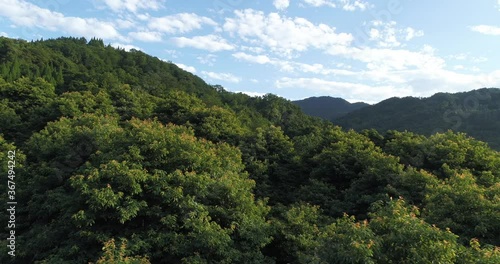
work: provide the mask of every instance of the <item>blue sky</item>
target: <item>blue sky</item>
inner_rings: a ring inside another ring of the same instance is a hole
[[[0,35],[27,40],[65,36],[97,37],[114,46],[138,49],[164,60],[171,61],[201,77],[211,84],[219,84],[231,91],[258,95],[273,93],[292,100],[325,95],[344,98],[351,102],[360,101],[375,103],[393,96],[429,96],[437,92],[451,92],[466,91],[484,87],[500,87],[500,0],[458,0],[454,1],[408,0],[259,0],[255,1],[233,0],[96,0],[82,1],[60,0],[31,1],[21,0],[0,0]]]

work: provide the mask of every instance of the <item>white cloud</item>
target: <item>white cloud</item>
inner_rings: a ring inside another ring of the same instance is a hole
[[[474,26],[470,27],[471,30],[482,34],[489,35],[493,35],[497,36],[500,35],[500,27],[488,25],[476,25],[478,26]]]
[[[180,37],[172,38],[172,41],[179,47],[190,47],[205,50],[207,50],[211,52],[215,52],[234,49],[234,46],[229,43],[224,39],[219,36],[213,35],[208,35],[204,36],[196,36],[192,38]]]
[[[0,36],[7,37],[8,37],[8,34],[4,32],[0,32]]]
[[[130,31],[129,36],[137,40],[145,42],[158,42],[162,41],[162,34],[158,32],[152,32],[142,31],[140,32],[131,32]]]
[[[311,5],[315,7],[325,6],[336,7],[336,5],[333,1],[325,0],[304,0],[305,3]]]
[[[274,0],[273,2],[273,6],[274,5],[276,9],[280,10],[284,10],[289,7],[290,1],[288,0]]]
[[[26,1],[18,0],[0,0],[0,16],[8,17],[16,26],[35,27],[51,31],[61,31],[76,36],[83,36],[87,38],[96,37],[106,39],[117,39],[124,40],[124,39],[111,23],[93,18],[67,17],[61,13],[42,8]],[[28,38],[32,36],[27,36],[24,38]]]
[[[201,64],[205,64],[209,66],[213,66],[216,61],[217,56],[213,54],[207,54],[203,56],[198,56],[197,59]]]
[[[164,51],[173,58],[177,58],[179,56],[179,52],[176,50],[172,50],[168,49]]]
[[[207,17],[200,16],[196,14],[192,13],[181,13],[162,17],[154,17],[149,19],[148,27],[153,30],[169,33],[186,33],[197,29],[201,29],[205,25],[217,26],[217,23],[211,19]]]
[[[316,78],[290,78],[286,77],[278,79],[275,83],[277,88],[299,89],[303,89],[319,91],[330,95],[347,99],[361,99],[366,102],[377,102],[386,98],[394,96],[403,96],[412,92],[408,87],[397,87],[389,85],[383,86],[372,86],[360,83],[343,82],[327,80]]]
[[[342,7],[343,10],[348,11],[364,10],[370,7],[370,4],[364,1],[360,0],[303,0],[305,3],[314,7],[328,6],[334,8],[338,7]]]
[[[109,44],[113,47],[118,48],[124,49],[126,51],[130,51],[131,49],[140,50],[142,50],[138,47],[133,45],[128,44],[114,43]]]
[[[191,66],[188,66],[184,64],[179,63],[175,63],[178,67],[184,70],[192,73],[196,73],[196,71],[195,67]]]
[[[273,58],[263,55],[254,55],[248,54],[241,52],[237,52],[231,55],[240,60],[260,64],[269,64],[278,67],[280,71],[290,73],[294,72],[309,73],[327,75],[344,75],[346,76],[351,75],[351,76],[357,73],[343,69],[338,69],[326,68],[320,63],[310,64]],[[339,66],[344,68],[344,65]]]
[[[265,52],[265,49],[261,47],[244,46],[240,46],[239,48],[244,51],[249,51],[255,53],[261,53]]]
[[[336,33],[334,28],[324,24],[320,24],[316,25],[303,18],[294,18],[282,17],[276,13],[271,13],[266,16],[263,12],[250,9],[247,9],[242,11],[238,10],[234,12],[235,18],[227,18],[222,28],[227,32],[229,32],[232,36],[237,35],[244,41],[248,42],[254,45],[266,47],[280,56],[290,57],[295,52],[300,52],[308,50],[310,48],[325,49],[333,45],[349,45],[353,38],[351,34],[343,33]]]
[[[241,81],[241,78],[229,73],[219,73],[213,72],[201,71],[202,75],[215,80],[219,80],[233,83],[237,83]]]
[[[124,10],[135,13],[139,10],[157,10],[164,6],[163,5],[164,0],[102,0],[106,6],[115,12],[125,11]]]
[[[442,69],[436,70],[417,70],[392,72],[388,75],[381,75],[375,70],[367,72],[361,72],[362,81],[354,82],[352,80],[346,81],[331,80],[324,78],[291,78],[287,77],[278,79],[275,83],[275,87],[283,89],[306,89],[334,96],[338,96],[350,100],[360,100],[369,103],[375,103],[387,98],[395,96],[401,97],[406,96],[430,96],[438,92],[457,92],[468,91],[472,89],[486,87],[500,87],[500,70],[495,71],[488,74],[482,74],[475,72],[473,67],[470,74],[464,73],[458,73]],[[371,80],[369,79],[380,77],[385,80]]]
[[[260,97],[265,95],[266,93],[255,92],[245,91],[236,91],[233,93],[242,93],[248,95],[252,97]]]
[[[454,54],[449,56],[449,58],[457,60],[466,60],[468,57],[468,55],[464,53],[460,53],[458,54]]]
[[[408,41],[409,41],[415,37],[422,37],[424,34],[425,33],[421,30],[416,31],[416,30],[410,27],[407,27],[406,30],[407,36],[406,34],[405,40]]]
[[[473,66],[473,68],[472,66],[470,70],[477,73],[477,72],[481,72],[481,69],[479,67],[475,66]]]
[[[273,59],[270,63],[275,66],[279,67],[280,71],[284,72],[293,73],[297,72],[300,73],[306,73],[322,75],[341,76],[354,76],[359,73],[348,70],[335,68],[328,68],[321,64],[317,63],[311,64],[292,61],[281,60]]]
[[[379,20],[375,20],[370,22],[371,27],[369,33],[370,40],[375,42],[378,47],[383,47],[390,48],[402,46],[402,41],[409,41],[414,38],[423,36],[424,32],[421,30],[416,30],[410,27],[402,28],[398,28],[396,21],[383,22]]]
[[[145,21],[149,20],[151,18],[149,14],[147,13],[143,14],[136,14],[136,18],[140,20]]]
[[[447,56],[447,58],[457,60],[466,60],[475,63],[480,63],[488,61],[488,58],[481,56],[478,57],[470,55],[469,53],[461,53],[457,54],[454,54]]]
[[[432,48],[429,46],[425,46],[422,50],[417,52],[401,49],[375,48],[335,47],[327,51],[330,55],[338,55],[365,63],[368,69],[400,70],[405,70],[417,68],[420,69],[439,69],[445,67],[445,61],[441,58],[434,56]]]
[[[268,56],[262,55],[252,55],[241,52],[236,53],[232,54],[232,56],[238,59],[243,60],[254,63],[263,64],[270,63],[271,61]]]
[[[480,56],[482,57],[473,57],[472,56],[471,61],[475,63],[480,63],[488,61],[488,58],[484,57]]]
[[[367,9],[370,5],[366,2],[359,0],[340,0],[341,5],[344,10],[348,11],[363,10]]]
[[[133,28],[136,24],[135,22],[128,19],[115,19],[114,23],[115,27],[122,29],[128,29]]]

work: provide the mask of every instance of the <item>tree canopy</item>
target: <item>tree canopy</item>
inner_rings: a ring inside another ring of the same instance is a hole
[[[423,135],[408,131],[344,130],[330,122],[307,116],[293,102],[272,94],[256,97],[226,91],[223,87],[205,83],[202,79],[175,66],[136,50],[127,51],[106,45],[100,39],[63,38],[29,42],[0,37],[0,175],[12,175],[8,153],[15,150],[16,214],[16,257],[1,253],[0,263],[500,263],[500,153],[465,133],[450,131]],[[1,213],[0,221],[7,224],[9,215]],[[9,229],[1,228],[2,237],[7,237]],[[7,180],[2,180],[0,188],[7,190]],[[8,241],[3,239],[0,244],[5,251]],[[6,204],[8,196],[2,195],[0,201]]]

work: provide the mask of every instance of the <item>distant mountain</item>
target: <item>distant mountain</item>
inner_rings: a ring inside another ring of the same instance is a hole
[[[312,97],[301,100],[293,101],[291,102],[301,107],[302,111],[307,114],[313,116],[319,117],[324,119],[331,120],[338,118],[347,114],[355,110],[363,108],[370,105],[362,102],[351,103],[341,98],[337,98],[326,96],[320,97]]]
[[[484,88],[467,92],[457,93],[438,93],[428,98],[407,97],[403,98],[391,98],[370,106],[351,112],[346,115],[330,120],[346,129],[360,130],[373,128],[381,132],[389,130],[406,130],[424,135],[428,135],[450,129],[454,131],[464,132],[475,138],[488,143],[493,148],[500,149],[500,88]]]

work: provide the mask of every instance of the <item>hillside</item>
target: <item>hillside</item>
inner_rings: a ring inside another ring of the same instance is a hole
[[[355,110],[360,109],[370,105],[362,102],[351,103],[341,98],[337,98],[326,96],[322,96],[320,97],[312,97],[300,100],[292,101],[296,105],[300,106],[301,110],[308,115],[330,120],[346,115],[346,114]]]
[[[370,263],[500,263],[500,153],[463,133],[448,132],[425,136],[409,132],[345,131],[329,122],[306,115],[292,102],[272,94],[256,97],[230,92],[218,85],[210,85],[200,78],[169,63],[136,50],[127,51],[106,45],[100,39],[62,38],[30,42],[0,37],[0,174],[5,176],[0,186],[4,193],[0,199],[9,213],[0,214],[2,224],[0,263]]]
[[[379,103],[350,113],[342,117],[331,120],[335,123],[347,129],[351,128],[358,131],[373,128],[382,133],[388,130],[395,130],[402,131],[406,130],[425,135],[429,135],[450,129],[454,131],[466,133],[471,136],[487,143],[494,149],[500,150],[500,138],[497,133],[500,129],[500,88],[484,88],[472,91],[452,94],[446,93],[439,93],[427,98],[415,98],[411,97],[399,98],[390,98]]]

